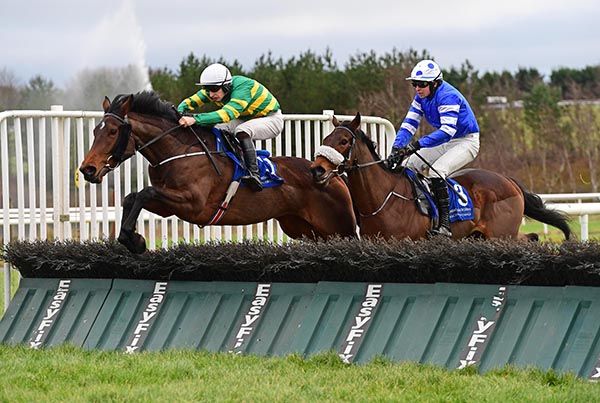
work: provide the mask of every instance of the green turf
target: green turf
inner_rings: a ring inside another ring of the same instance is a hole
[[[4,312],[4,288],[5,290],[4,283],[4,262],[0,259],[0,319]],[[19,281],[19,272],[13,269],[11,272],[11,295],[14,295],[18,287]]]
[[[85,351],[71,347],[37,351],[21,347],[0,346],[0,401],[14,402],[25,401],[231,401],[499,401],[577,401],[588,402],[600,399],[600,385],[578,379],[572,375],[559,375],[552,371],[504,369],[480,375],[471,369],[464,371],[450,371],[432,366],[407,363],[397,364],[381,359],[367,365],[345,365],[332,353],[318,355],[306,360],[294,355],[284,358],[265,358],[200,352],[176,351],[130,355],[113,352]]]
[[[526,233],[534,232],[540,235],[540,239],[544,241],[560,241],[564,240],[564,236],[560,230],[554,227],[548,226],[548,234],[544,233],[544,225],[540,222],[529,219],[526,219],[525,225],[522,225],[520,231]],[[590,215],[588,219],[588,234],[589,240],[600,240],[600,215]],[[580,241],[581,233],[580,217],[575,216],[570,219],[569,224],[576,239]]]

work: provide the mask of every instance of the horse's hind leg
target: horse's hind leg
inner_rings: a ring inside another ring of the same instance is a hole
[[[539,242],[539,235],[536,233],[526,233],[528,234],[519,233],[517,239],[526,241]]]
[[[126,196],[123,202],[123,213],[120,233],[117,240],[126,247],[131,253],[142,254],[146,249],[146,244],[145,240],[140,234],[136,232],[136,223],[140,213],[145,203],[153,197],[155,196],[155,191],[152,187],[148,187],[139,192],[134,192]]]
[[[311,239],[323,238],[322,235],[317,233],[312,225],[303,219],[299,217],[295,216],[285,216],[277,218],[277,219],[284,233],[290,237],[290,238],[297,239],[304,237]]]

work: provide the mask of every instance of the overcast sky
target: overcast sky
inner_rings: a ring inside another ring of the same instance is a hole
[[[580,68],[600,64],[600,0],[506,0],[493,2],[477,0],[426,0],[409,2],[401,0],[298,0],[293,2],[280,0],[245,1],[120,0],[86,1],[62,0],[44,1],[0,0],[0,69],[8,68],[23,84],[38,73],[63,87],[81,68],[118,67],[133,63],[144,63],[152,67],[168,67],[176,71],[179,63],[189,53],[232,61],[237,58],[248,69],[259,56],[268,52],[285,60],[309,49],[321,54],[329,47],[341,66],[352,54],[373,50],[380,54],[396,49],[404,51],[410,48],[429,51],[443,67],[460,66],[467,58],[478,71],[515,71],[520,67],[534,67],[546,75],[558,67]]]

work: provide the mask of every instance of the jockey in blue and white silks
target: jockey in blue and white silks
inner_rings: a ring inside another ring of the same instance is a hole
[[[392,169],[399,165],[404,157],[411,156],[402,164],[432,178],[432,191],[437,200],[440,213],[440,226],[435,231],[450,236],[448,217],[448,194],[445,179],[448,175],[474,160],[479,150],[479,127],[474,114],[467,100],[458,90],[448,83],[444,82],[442,72],[437,63],[431,60],[424,60],[415,65],[408,79],[415,89],[416,93],[408,112],[398,131],[387,164]],[[419,139],[413,138],[423,117],[435,130]],[[432,166],[435,170],[430,170],[424,160]],[[419,149],[419,156],[413,155]]]
[[[454,139],[462,138],[472,133],[479,133],[479,128],[475,116],[469,104],[462,94],[450,84],[442,81],[432,98],[420,98],[417,94],[412,102],[408,112],[398,132],[393,147],[402,148],[408,144],[417,130],[423,115],[428,123],[438,129],[418,140],[422,148],[434,147]]]

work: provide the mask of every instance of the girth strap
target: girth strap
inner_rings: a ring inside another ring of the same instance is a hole
[[[233,181],[229,186],[224,200],[219,207],[211,219],[207,224],[203,225],[199,225],[200,229],[208,225],[213,225],[218,223],[222,219],[228,208],[230,202],[234,195],[236,194],[239,187],[240,183],[239,181]]]

